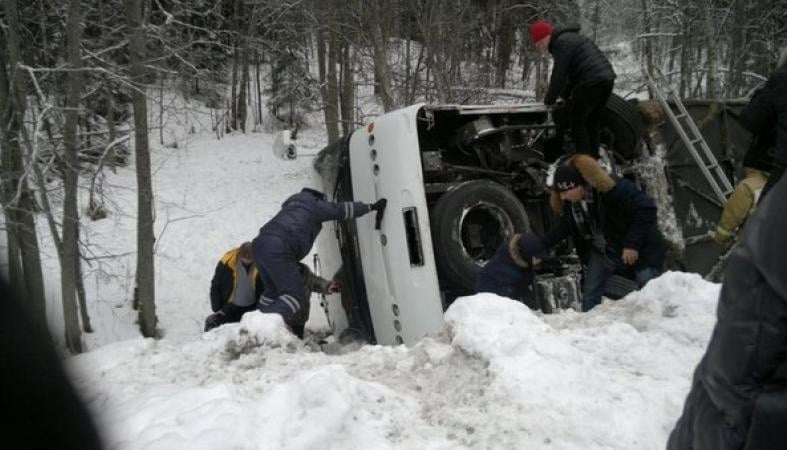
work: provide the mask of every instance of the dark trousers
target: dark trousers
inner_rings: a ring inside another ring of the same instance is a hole
[[[607,101],[612,93],[614,81],[610,80],[587,85],[579,85],[574,88],[569,104],[569,123],[572,130],[576,147],[576,152],[590,155],[595,158],[599,158],[599,152],[601,125],[601,119]]]
[[[307,313],[309,306],[309,298],[305,290],[303,278],[299,268],[297,256],[290,249],[284,239],[275,235],[259,235],[252,243],[252,253],[254,263],[260,272],[264,289],[257,308],[264,313],[276,313],[281,315],[285,323],[292,328],[304,325],[303,317],[307,317]]]
[[[614,257],[610,255],[603,255],[598,251],[592,250],[586,262],[583,278],[582,310],[586,312],[600,304],[606,283],[615,272],[616,270],[624,266],[620,256]],[[650,279],[654,278],[660,274],[660,270],[652,267],[634,265],[634,271],[637,283],[640,288],[644,286]]]

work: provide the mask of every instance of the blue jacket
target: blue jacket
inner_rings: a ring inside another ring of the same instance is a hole
[[[605,251],[607,255],[619,258],[624,248],[636,249],[639,253],[638,266],[659,268],[663,265],[666,253],[666,247],[657,225],[657,208],[653,200],[631,181],[621,177],[613,176],[614,186],[607,192],[596,191],[596,202],[590,214],[593,225],[602,232],[606,246]],[[580,256],[584,258],[594,244],[583,236],[571,212],[570,205],[567,201],[563,206],[560,223],[543,237],[548,248],[568,237],[572,237]]]
[[[284,202],[280,211],[260,229],[260,235],[275,235],[289,245],[290,249],[296,256],[299,261],[307,255],[322,228],[322,222],[354,218],[364,215],[370,211],[370,205],[360,202],[344,202],[336,203],[325,200],[324,194],[305,187],[301,192],[293,195]]]

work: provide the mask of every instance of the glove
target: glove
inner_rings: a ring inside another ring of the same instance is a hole
[[[711,232],[711,237],[714,241],[720,245],[725,246],[732,242],[733,238],[733,234],[720,226],[715,230]]]
[[[383,217],[385,209],[387,204],[387,199],[383,198],[370,205],[370,210],[376,211],[375,226],[375,230],[380,230]]]
[[[376,202],[369,205],[370,209],[370,210],[379,212],[384,210],[387,204],[387,201],[384,197]]]
[[[204,331],[207,332],[225,323],[225,314],[221,311],[219,311],[213,314],[212,314],[206,318],[205,322]]]

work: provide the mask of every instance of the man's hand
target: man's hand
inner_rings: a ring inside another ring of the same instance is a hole
[[[387,204],[387,201],[384,197],[376,202],[369,205],[371,211],[384,211],[385,208]]]
[[[635,264],[638,259],[638,251],[634,249],[624,248],[622,254],[622,260],[625,264],[630,266]]]
[[[387,204],[387,199],[383,198],[370,205],[370,211],[376,211],[375,225],[375,229],[378,230],[380,229],[385,209]]]
[[[206,318],[204,327],[204,331],[207,332],[223,324],[226,319],[223,311],[219,311],[212,314]]]
[[[338,293],[342,290],[342,285],[340,281],[336,280],[331,280],[333,281],[330,281],[326,289],[326,290],[328,294],[333,294]]]

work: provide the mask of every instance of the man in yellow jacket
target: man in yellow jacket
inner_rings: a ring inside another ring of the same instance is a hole
[[[239,322],[244,314],[257,309],[259,299],[264,289],[260,272],[252,261],[251,242],[244,242],[243,244],[226,252],[217,264],[211,283],[210,295],[213,314],[206,318],[204,330],[206,332],[223,324]],[[314,293],[331,294],[339,292],[341,288],[341,284],[337,277],[329,281],[315,274],[304,263],[298,263],[299,269],[307,295]],[[304,334],[305,325],[309,318],[309,310],[304,308],[294,317],[290,327],[295,335],[302,339]]]
[[[212,313],[205,321],[205,332],[226,323],[239,322],[243,314],[256,309],[258,300],[263,288],[259,271],[252,263],[251,242],[244,242],[239,247],[229,250],[222,256],[217,265],[211,283],[210,294]]]

